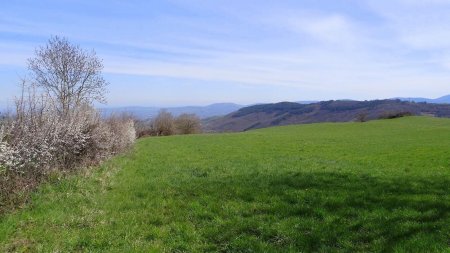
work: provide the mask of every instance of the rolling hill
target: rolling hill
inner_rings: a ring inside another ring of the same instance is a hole
[[[117,107],[104,107],[99,109],[104,116],[108,116],[115,113],[128,113],[133,115],[139,119],[144,120],[154,117],[161,109],[165,109],[174,115],[177,116],[184,113],[194,114],[203,119],[214,117],[218,117],[226,115],[245,107],[246,106],[242,105],[231,103],[217,103],[205,106],[192,106],[170,107],[151,107],[139,106]],[[450,104],[450,94],[436,99],[420,98],[394,98],[402,101],[413,102],[420,103],[418,102],[435,103],[446,103]],[[320,101],[300,101],[294,102],[300,104],[313,104],[320,103]],[[350,100],[340,100],[343,101],[352,101]],[[264,105],[260,103],[255,105]]]
[[[30,204],[0,218],[0,252],[448,252],[450,229],[450,169],[450,119],[423,117],[407,117],[393,120],[378,120],[365,123],[326,123],[278,127],[238,133],[142,138],[129,154],[118,156],[97,169],[64,179],[54,178],[51,183],[42,186],[32,199]]]
[[[237,111],[222,117],[218,117],[204,121],[204,126],[207,131],[218,132],[243,131],[252,129],[283,125],[325,122],[344,122],[353,121],[364,115],[365,120],[372,120],[398,113],[405,113],[413,115],[429,115],[439,117],[450,117],[450,105],[441,104],[418,103],[396,100],[380,100],[366,101],[339,100],[335,101],[329,101],[307,104],[303,104],[288,102],[284,102],[272,104],[264,104],[246,107],[242,108]]]

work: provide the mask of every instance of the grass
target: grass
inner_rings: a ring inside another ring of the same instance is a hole
[[[279,127],[234,134],[220,134],[166,137],[141,139],[130,154],[117,157],[88,175],[80,175],[46,184],[36,193],[28,207],[0,218],[0,251],[33,251],[146,252],[350,252],[356,251],[377,252],[450,252],[450,120],[424,117],[409,117],[400,119],[375,121],[364,123],[317,124]]]

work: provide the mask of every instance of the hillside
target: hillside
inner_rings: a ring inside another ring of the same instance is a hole
[[[329,101],[307,104],[303,104],[287,102],[272,104],[265,104],[246,107],[223,117],[217,117],[204,122],[206,131],[219,132],[244,131],[252,129],[283,125],[326,122],[344,122],[355,121],[360,115],[364,115],[365,120],[371,120],[397,113],[409,113],[413,115],[432,115],[438,117],[450,117],[450,105],[442,104],[417,103],[397,100],[383,100],[363,101],[340,100],[336,101]]]
[[[99,169],[66,179],[54,178],[51,183],[41,187],[27,207],[0,218],[0,252],[448,252],[450,233],[450,169],[450,119],[423,117],[408,117],[399,119],[373,121],[365,123],[335,123],[299,125],[264,129],[239,133],[144,138],[139,140],[132,152],[115,158]]]

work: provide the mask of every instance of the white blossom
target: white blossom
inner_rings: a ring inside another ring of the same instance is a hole
[[[78,108],[71,113],[70,117],[64,118],[58,117],[56,112],[42,103],[38,109],[34,108],[21,111],[10,123],[1,127],[0,132],[0,171],[7,170],[20,173],[32,173],[45,174],[48,170],[59,169],[64,170],[74,168],[86,161],[95,162],[104,159],[125,149],[134,143],[135,136],[134,121],[126,117],[114,117],[107,119],[101,119],[98,112],[89,106],[85,106]],[[37,117],[36,112],[31,110],[40,110]],[[9,142],[4,141],[8,138]]]

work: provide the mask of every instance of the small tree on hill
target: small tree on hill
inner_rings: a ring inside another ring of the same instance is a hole
[[[173,135],[175,132],[174,118],[172,114],[166,110],[161,110],[155,118],[154,117],[153,123],[153,127],[157,136],[162,136]]]
[[[176,118],[175,121],[175,126],[177,130],[177,133],[182,134],[189,134],[200,133],[201,131],[201,125],[200,120],[196,115],[192,114],[182,114]]]
[[[359,122],[365,122],[367,121],[368,113],[366,112],[361,112],[357,114],[356,117],[356,121]]]

